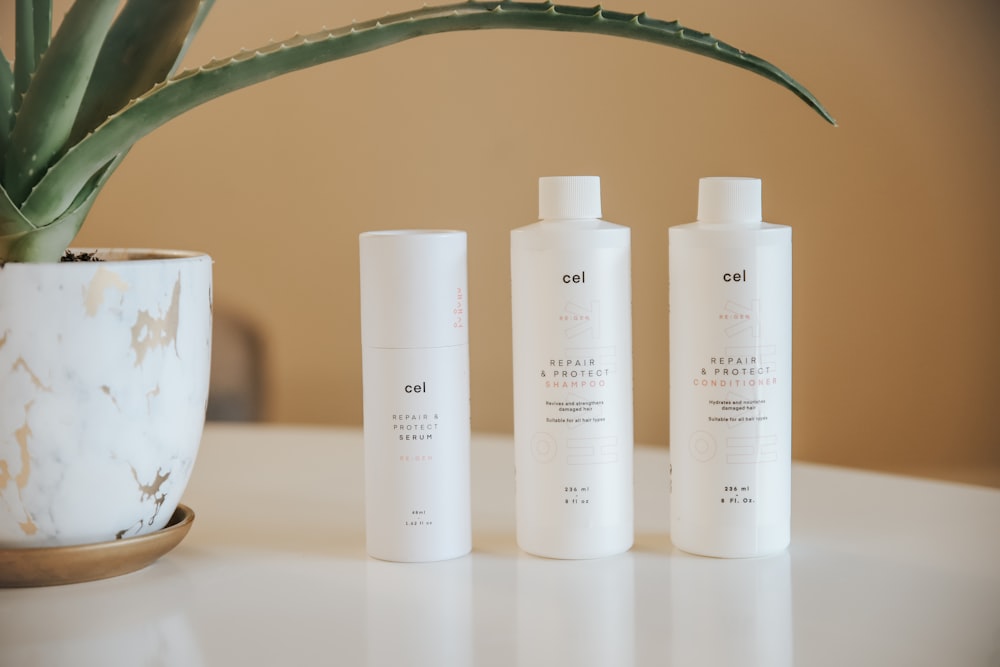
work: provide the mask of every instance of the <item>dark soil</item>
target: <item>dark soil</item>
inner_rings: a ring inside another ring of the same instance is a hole
[[[96,253],[90,252],[75,252],[70,250],[66,250],[61,258],[60,262],[98,262],[103,260],[98,257]]]

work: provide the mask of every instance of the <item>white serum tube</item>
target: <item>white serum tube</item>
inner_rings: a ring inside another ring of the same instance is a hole
[[[761,180],[745,178],[706,178],[700,180],[698,222],[669,228],[671,539],[675,546],[690,553],[718,557],[755,557],[786,549],[790,539],[792,280],[791,227],[761,222]]]
[[[630,229],[602,220],[599,177],[550,177],[539,179],[540,221],[511,231],[511,249],[517,542],[523,551],[544,557],[574,559],[600,557],[627,551],[633,544],[633,436],[630,255]]]
[[[366,542],[368,554],[381,560],[412,562],[444,560],[464,555],[471,551],[469,357],[468,344],[467,245],[464,231],[411,231],[364,232],[360,237],[361,326],[363,379],[366,509]]]

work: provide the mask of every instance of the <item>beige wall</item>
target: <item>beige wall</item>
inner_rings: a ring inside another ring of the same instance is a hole
[[[795,226],[794,453],[798,459],[1000,483],[998,308],[998,207],[1000,89],[997,2],[890,0],[720,2],[715,0],[608,0],[613,9],[639,10],[713,33],[788,70],[826,103],[841,124],[831,128],[785,90],[746,72],[677,51],[602,37],[502,32],[434,36],[274,81],[206,106],[163,128],[137,146],[108,186],[78,244],[185,247],[206,250],[216,258],[216,304],[251,316],[268,335],[269,418],[277,421],[357,424],[361,419],[356,234],[379,227],[455,227],[469,230],[474,429],[511,431],[508,230],[535,219],[537,176],[584,173],[602,175],[606,218],[633,227],[636,437],[645,443],[665,443],[667,434],[666,227],[694,219],[698,177],[705,175],[754,175],[764,178],[765,218]],[[417,0],[290,0],[283,2],[220,0],[187,61],[192,64],[293,33],[416,6]]]

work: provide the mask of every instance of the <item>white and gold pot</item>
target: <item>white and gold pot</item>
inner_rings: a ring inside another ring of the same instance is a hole
[[[10,263],[0,268],[0,548],[63,546],[109,541],[156,531],[164,527],[175,510],[192,472],[203,429],[209,383],[212,313],[212,260],[207,254],[156,250],[96,250],[101,261],[39,264]]]

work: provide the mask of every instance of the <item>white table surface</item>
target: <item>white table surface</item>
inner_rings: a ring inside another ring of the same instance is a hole
[[[719,560],[688,556],[672,548],[668,536],[667,451],[643,446],[636,450],[636,546],[625,555],[590,561],[549,561],[519,552],[514,537],[512,441],[508,435],[473,437],[474,552],[469,556],[436,564],[394,564],[369,559],[364,553],[362,437],[357,429],[209,425],[184,503],[197,513],[191,532],[179,547],[145,570],[109,580],[49,588],[0,590],[0,665],[161,665],[165,666],[340,665],[720,665],[740,667],[798,665],[1000,665],[1000,490],[803,464],[793,466],[793,544],[785,554],[760,560]]]

